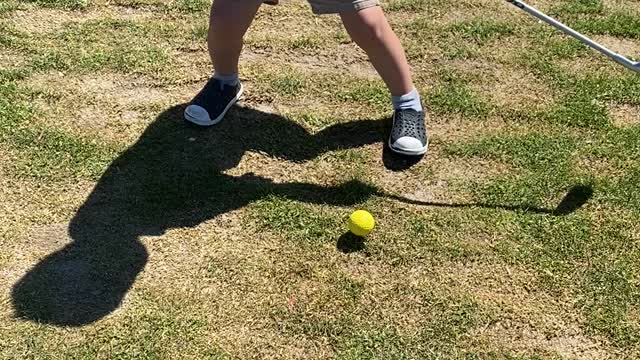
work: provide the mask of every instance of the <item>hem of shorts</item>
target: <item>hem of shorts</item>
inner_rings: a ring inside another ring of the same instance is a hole
[[[314,14],[319,15],[336,14],[346,12],[356,12],[368,8],[380,6],[380,4],[376,1],[364,1],[359,3],[350,3],[342,5],[334,6],[312,6],[312,10]]]

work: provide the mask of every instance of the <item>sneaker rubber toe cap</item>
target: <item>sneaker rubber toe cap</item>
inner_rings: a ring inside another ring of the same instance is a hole
[[[191,105],[187,106],[185,110],[185,118],[188,120],[197,124],[207,124],[211,122],[208,112],[202,107],[197,105]]]
[[[391,144],[392,149],[398,151],[402,153],[413,155],[423,155],[426,151],[426,146],[419,140],[415,138],[408,136],[403,136]]]

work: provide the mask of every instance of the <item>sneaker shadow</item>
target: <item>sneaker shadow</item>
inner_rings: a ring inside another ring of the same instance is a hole
[[[345,206],[362,202],[378,191],[374,187],[355,181],[329,187],[303,183],[274,184],[269,179],[250,175],[228,176],[222,171],[236,167],[246,150],[257,151],[290,161],[305,162],[327,152],[381,142],[384,137],[384,120],[364,120],[334,125],[313,135],[300,126],[282,117],[246,108],[234,108],[220,125],[207,129],[186,125],[182,119],[184,104],[169,109],[159,115],[147,128],[137,142],[119,156],[107,169],[69,223],[68,232],[73,241],[39,262],[15,284],[12,290],[12,301],[16,317],[38,322],[63,326],[81,326],[97,321],[116,310],[148,260],[147,250],[139,240],[141,236],[162,234],[170,228],[194,227],[221,214],[240,208],[266,195],[273,194],[304,202]]]

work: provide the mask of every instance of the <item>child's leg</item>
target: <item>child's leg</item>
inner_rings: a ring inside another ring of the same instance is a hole
[[[344,0],[338,4],[343,4],[347,10],[339,12],[346,29],[351,37],[368,55],[371,62],[391,92],[394,109],[393,125],[389,141],[390,148],[395,152],[407,155],[421,155],[427,152],[428,139],[424,122],[425,115],[422,108],[420,97],[413,84],[410,69],[402,45],[388,23],[381,8],[377,6],[368,6],[359,10],[358,5],[363,2]]]
[[[238,64],[239,58],[243,45],[243,38],[247,30],[251,24],[263,0],[215,0],[212,5],[210,19],[208,37],[208,49],[214,66],[215,72],[224,75],[238,74]]]
[[[215,0],[211,9],[210,24],[208,36],[208,48],[214,68],[213,76],[185,109],[184,116],[186,120],[199,125],[206,126],[214,125],[223,120],[226,113],[239,99],[243,90],[238,77],[238,64],[243,45],[243,38],[263,0]]]
[[[400,41],[389,25],[380,6],[375,6],[358,11],[352,11],[340,13],[341,18],[348,33],[351,37],[368,55],[374,67],[388,87],[393,96],[401,96],[411,92],[414,88],[409,65],[406,59],[405,53]]]

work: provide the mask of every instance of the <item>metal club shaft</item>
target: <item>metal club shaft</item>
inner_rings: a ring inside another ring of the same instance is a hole
[[[615,52],[596,42],[584,35],[576,31],[564,24],[552,18],[533,7],[517,0],[506,0],[510,3],[523,10],[531,15],[569,35],[580,41],[586,45],[604,54],[618,63],[636,72],[640,72],[640,62],[635,62],[622,55]]]

